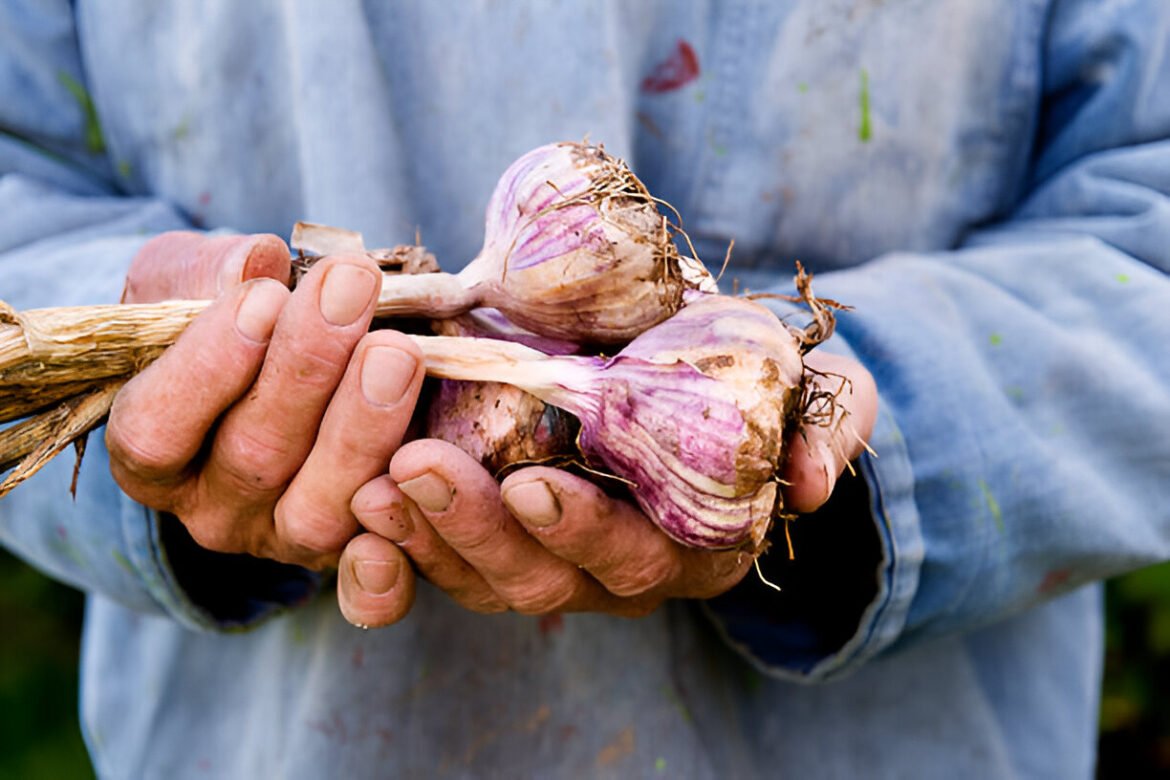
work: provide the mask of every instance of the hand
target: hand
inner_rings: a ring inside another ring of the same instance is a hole
[[[645,615],[669,598],[711,598],[738,584],[752,565],[752,557],[739,551],[706,551],[680,545],[663,534],[632,504],[611,498],[592,483],[556,469],[537,467],[514,472],[500,485],[470,457],[448,443],[422,439],[403,446],[392,460],[389,473],[367,483],[355,496],[350,508],[364,526],[396,572],[405,572],[398,550],[405,551],[420,574],[463,606],[479,613],[511,609],[526,614],[589,610],[627,616]],[[811,512],[825,502],[848,461],[859,456],[873,427],[877,406],[876,389],[869,373],[858,362],[830,355],[808,356],[817,386],[836,395],[840,410],[839,424],[831,427],[812,426],[794,435],[785,473],[785,501],[791,511]],[[344,562],[339,600],[348,619],[369,626],[387,625],[406,612],[399,599],[387,598],[378,603],[348,597]]]
[[[385,470],[404,433],[422,382],[421,356],[408,338],[389,330],[367,334],[380,284],[380,270],[365,257],[337,256],[320,261],[290,295],[285,283],[289,273],[289,252],[276,236],[206,238],[196,234],[170,233],[150,241],[135,259],[127,278],[124,299],[129,302],[177,298],[216,298],[170,349],[126,385],[115,400],[106,431],[113,476],[125,492],[139,502],[178,517],[198,544],[216,552],[249,554],[318,569],[333,565],[358,528],[348,506],[356,489]]]
[[[876,420],[878,405],[877,389],[873,377],[863,365],[853,359],[814,350],[803,357],[813,391],[835,399],[836,410],[821,423],[807,423],[790,438],[783,474],[785,511],[804,515],[815,511],[828,500],[841,473],[865,450]]]
[[[355,496],[351,507],[364,527],[396,545],[410,557],[420,574],[468,609],[482,613],[511,609],[528,615],[585,610],[633,617],[647,614],[668,598],[707,598],[736,584],[751,564],[751,557],[738,551],[707,552],[679,545],[660,531],[633,505],[609,497],[593,483],[556,469],[540,467],[521,470],[498,484],[477,462],[454,446],[438,440],[418,440],[404,445],[391,461],[390,473],[367,483]],[[377,609],[347,610],[342,590],[343,613],[368,626],[392,623]]]

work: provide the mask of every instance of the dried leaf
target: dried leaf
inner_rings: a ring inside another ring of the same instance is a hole
[[[192,320],[207,307],[208,301],[170,301],[154,304],[116,304],[38,309],[16,313],[6,306],[0,327],[0,409],[8,398],[26,396],[31,388],[133,375],[173,343]]]
[[[108,413],[116,394],[124,384],[122,380],[104,385],[81,397],[70,399],[54,409],[0,431],[0,472],[15,465],[15,469],[0,483],[0,498],[33,475],[65,448],[97,426]]]
[[[361,233],[337,227],[305,222],[297,222],[292,231],[290,242],[292,248],[301,252],[322,256],[340,254],[363,254],[367,252]]]
[[[383,272],[389,274],[421,274],[438,272],[440,267],[434,255],[419,245],[399,245],[392,248],[371,250],[366,254],[376,261]]]

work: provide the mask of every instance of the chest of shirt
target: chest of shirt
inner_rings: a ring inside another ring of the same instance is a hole
[[[185,8],[131,5],[122,15],[82,6],[83,52],[109,144],[128,189],[162,195],[180,205],[197,224],[283,233],[297,219],[314,219],[362,230],[375,245],[412,240],[416,229],[449,268],[473,256],[482,237],[482,212],[496,178],[513,158],[542,142],[587,136],[628,160],[654,193],[675,205],[705,258],[720,258],[728,240],[735,238],[737,265],[762,267],[798,258],[819,268],[851,265],[892,249],[930,250],[955,245],[969,227],[1000,216],[1018,195],[1026,167],[1039,93],[1039,63],[1044,1],[928,0],[761,2],[727,0],[715,3],[461,3],[343,4],[210,3],[197,14]]]

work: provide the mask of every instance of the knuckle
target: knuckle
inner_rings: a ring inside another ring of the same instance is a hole
[[[398,419],[386,417],[384,410],[374,410],[367,417],[362,426],[350,426],[330,438],[337,449],[339,456],[355,464],[375,464],[371,469],[375,474],[385,470],[394,451],[394,446],[401,438],[401,430],[406,424],[398,425]]]
[[[261,426],[244,426],[222,431],[217,438],[215,450],[216,466],[232,488],[243,494],[271,492],[283,487],[288,478],[285,472],[286,464],[292,456],[293,445],[288,435],[277,427]]]
[[[327,510],[315,507],[305,502],[292,502],[280,501],[275,510],[275,523],[278,536],[285,542],[293,547],[319,553],[329,553],[339,551],[353,534],[354,530],[352,519],[341,517]]]
[[[739,552],[730,551],[713,553],[701,552],[702,558],[696,561],[694,569],[698,574],[689,580],[688,585],[679,595],[689,598],[708,599],[721,595],[739,583],[750,569],[754,558]]]
[[[222,517],[205,515],[188,518],[180,518],[192,538],[200,547],[214,552],[227,553],[238,553],[249,552],[248,547],[234,523]]]
[[[170,365],[175,368],[174,374],[185,378],[191,388],[209,388],[214,378],[220,381],[225,377],[249,371],[251,366],[235,343],[234,322],[221,314],[224,304],[220,303],[216,311],[209,310],[201,313],[203,328],[180,334],[182,349],[181,360],[175,359]],[[220,346],[216,349],[207,348],[213,340]]]
[[[130,478],[146,482],[157,482],[170,475],[181,465],[168,437],[152,434],[146,427],[133,424],[123,415],[112,416],[107,426],[106,437],[107,448],[111,457]]]
[[[598,577],[610,592],[618,596],[628,597],[639,596],[659,588],[675,579],[678,574],[678,562],[673,556],[662,555],[635,562],[628,560],[622,566]]]
[[[506,518],[497,512],[486,512],[484,517],[476,518],[468,517],[469,522],[446,522],[440,531],[441,535],[454,547],[465,554],[475,555],[481,553],[489,553],[500,543],[506,529]]]
[[[541,615],[563,611],[565,607],[575,596],[576,588],[571,576],[534,577],[528,582],[515,584],[502,595],[514,611],[527,615]]]
[[[295,357],[292,367],[291,378],[300,386],[313,390],[329,392],[334,389],[349,359],[349,350],[338,339],[322,339],[320,340],[302,340],[292,346]]]
[[[463,589],[450,595],[455,601],[470,611],[482,614],[497,614],[508,610],[508,605],[501,599],[493,593],[479,588],[473,589]]]

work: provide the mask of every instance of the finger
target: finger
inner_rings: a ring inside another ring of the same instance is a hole
[[[404,618],[413,604],[415,589],[414,577],[406,557],[394,544],[371,532],[356,537],[347,544],[341,556],[338,575],[338,602],[342,613],[347,621],[364,628],[379,627],[392,624]]]
[[[177,298],[188,299],[210,299],[246,280],[263,277],[272,278],[287,284],[290,271],[289,250],[280,238],[271,234],[217,236],[209,237],[201,233],[176,231],[164,233],[148,241],[137,254],[128,273],[122,300],[126,302],[146,302]]]
[[[436,533],[417,506],[402,494],[388,474],[369,481],[356,492],[351,503],[353,513],[363,527],[393,542],[408,555],[421,575],[465,608],[479,613],[493,613],[506,610],[507,606],[478,572],[460,556]]]
[[[218,417],[248,389],[257,374],[279,314],[289,297],[288,288],[274,280],[255,280],[223,296],[192,322],[176,343],[126,385],[115,398],[106,433],[113,475],[125,492],[142,503],[160,509],[173,509],[171,493],[175,484],[188,476],[188,469]]]
[[[625,597],[642,597],[641,606],[651,608],[664,597],[704,598],[723,592],[739,581],[746,569],[743,556],[734,551],[709,551],[686,547],[668,538],[634,505],[610,497],[589,481],[549,467],[534,467],[511,474],[501,485],[501,496],[513,514],[537,540],[556,555],[583,567],[610,592]]]
[[[820,430],[807,429],[798,432],[789,438],[788,455],[783,470],[785,511],[801,514],[813,512],[827,501],[831,494],[844,463],[831,448],[831,438]]]
[[[404,445],[392,459],[389,473],[404,494],[413,500],[432,527],[460,556],[473,566],[512,609],[527,614],[585,610],[606,611],[616,608],[616,598],[574,565],[553,555],[523,529],[502,504],[497,483],[474,459],[451,444],[436,440],[418,440]]]
[[[816,510],[828,500],[840,475],[864,450],[872,431],[877,412],[877,390],[871,374],[857,361],[828,353],[814,352],[805,357],[806,365],[814,370],[808,375],[814,391],[831,400],[831,415],[825,415],[823,422],[806,422],[789,440],[788,453],[783,472],[785,509],[797,513],[808,513]]]
[[[328,407],[310,454],[277,504],[275,514],[277,534],[297,546],[320,551],[339,549],[357,531],[357,522],[350,510],[350,500],[363,484],[386,471],[392,454],[399,447],[411,417],[424,376],[421,352],[411,339],[399,333],[387,330],[370,333],[362,339],[339,386]]]
[[[248,395],[226,414],[217,432],[203,476],[208,494],[257,504],[274,503],[309,454],[326,407],[347,368],[352,351],[368,327],[381,279],[376,266],[364,257],[339,256],[321,261],[300,283],[279,318],[259,376]]]

